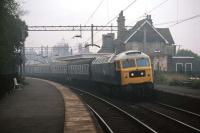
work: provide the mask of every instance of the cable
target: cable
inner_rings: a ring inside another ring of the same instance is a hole
[[[134,1],[130,3],[127,7],[122,10],[125,11],[134,4],[137,0],[134,0]]]
[[[176,25],[184,22],[187,21],[200,17],[200,14],[197,14],[197,15],[187,18],[179,20],[175,20],[161,23],[157,24],[154,25],[165,25],[172,24],[168,26],[171,27],[172,27]]]
[[[125,11],[133,5],[137,0],[133,0],[135,1],[132,1],[129,5],[125,7],[122,11]],[[106,26],[110,23],[119,16],[118,15],[118,14],[109,21],[104,25]],[[100,31],[96,31],[98,32],[95,32],[93,36],[94,36]],[[91,39],[91,38],[92,37],[88,38],[85,42],[86,42]],[[102,29],[103,29],[103,28],[102,27]]]
[[[147,12],[148,14],[155,10],[168,1],[169,0],[166,0],[162,2],[153,8],[149,11]]]
[[[190,20],[200,17],[200,14],[193,16],[189,18],[184,19],[176,23],[169,26],[170,27],[172,27],[176,25]]]
[[[85,23],[85,26],[87,24],[90,19],[91,18],[92,18],[97,11],[104,1],[105,0],[102,0],[94,11],[90,16]]]
[[[163,25],[172,24],[177,22],[177,20],[173,20],[173,21],[164,22],[156,24],[153,25]]]
[[[125,11],[134,4],[137,0],[135,0],[132,2],[126,7],[122,10],[124,12]],[[109,21],[104,25],[107,25],[112,22],[112,21],[118,17],[118,14]]]
[[[166,0],[160,3],[154,7],[149,11],[146,13],[148,14],[155,10],[168,1],[169,0]],[[129,24],[130,26],[133,22],[137,22],[137,20],[146,16],[147,15],[143,15],[137,18]]]

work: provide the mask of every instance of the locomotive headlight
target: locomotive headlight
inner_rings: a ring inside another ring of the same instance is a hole
[[[134,73],[131,73],[131,76],[134,76]]]
[[[142,77],[144,74],[142,71],[141,73]]]

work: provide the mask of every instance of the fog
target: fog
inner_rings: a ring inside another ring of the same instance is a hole
[[[26,21],[27,25],[80,25],[104,25],[132,2],[134,0],[102,0],[83,0],[17,0],[22,4],[21,8],[28,12],[21,18]],[[176,45],[181,45],[180,48],[189,49],[196,53],[200,54],[200,0],[137,0],[134,4],[129,7],[124,13],[126,21],[126,25],[133,25],[145,15],[145,13],[152,15],[153,22],[155,27],[169,27]],[[63,39],[67,42],[70,46],[75,47],[80,43],[90,42],[90,32],[83,32],[83,38],[73,38],[73,36],[79,34],[79,32],[62,32],[29,32],[29,35],[25,43],[26,47],[37,47],[42,45],[50,47],[57,44]],[[94,37],[94,41],[96,44],[101,45],[101,36],[103,32],[97,32]],[[187,19],[196,15],[199,15],[199,16],[193,19],[188,20],[184,22],[174,25],[167,22],[174,21],[179,22],[183,19]],[[102,3],[94,15],[90,17],[97,7],[101,1]],[[116,25],[116,19],[112,21],[112,25]],[[94,52],[98,50],[98,48],[90,48]],[[163,25],[159,25],[162,23],[167,23],[169,24]],[[156,6],[163,2],[163,4],[158,7]],[[148,12],[152,10],[152,12]]]

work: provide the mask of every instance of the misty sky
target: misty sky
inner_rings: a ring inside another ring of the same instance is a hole
[[[28,13],[21,17],[29,25],[92,25],[90,24],[99,25],[104,25],[110,20],[118,14],[122,10],[134,0],[104,0],[102,4],[98,10],[92,18],[88,19],[97,7],[102,0],[18,0],[22,5],[22,9],[28,12]],[[169,27],[175,42],[178,45],[182,45],[181,48],[188,49],[200,54],[200,16],[194,19],[172,26],[171,24],[163,25],[158,25],[163,23],[173,21],[177,21],[183,19],[189,18],[196,15],[200,15],[200,0],[138,0],[124,12],[126,20],[126,25],[133,25],[146,13],[161,3],[167,1],[162,5],[149,13],[152,17],[153,21],[155,27]],[[26,47],[37,47],[42,45],[45,46],[52,46],[57,44],[63,39],[68,42],[70,46],[75,47],[80,43],[85,43],[83,42],[89,41],[90,36],[90,32],[83,32],[83,38],[77,38],[73,39],[72,36],[79,34],[79,32],[65,32],[29,32],[29,37],[27,38],[25,43]],[[95,34],[94,41],[96,44],[101,45],[101,34],[104,32],[99,32]],[[116,26],[116,19],[111,23]],[[91,48],[91,50],[95,51],[99,50],[96,48]]]

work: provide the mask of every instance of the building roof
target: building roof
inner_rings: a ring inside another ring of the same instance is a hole
[[[127,35],[125,36],[127,37],[124,41],[124,43],[126,43],[130,41],[133,41],[135,39],[137,41],[142,41],[144,37],[143,37],[144,35],[140,32],[144,30],[142,28],[146,25],[148,25],[148,27],[151,27],[147,29],[147,41],[157,41],[159,37],[160,42],[161,41],[163,41],[167,44],[174,44],[174,41],[169,30],[169,28],[155,28],[152,24],[152,20],[150,18],[146,18],[144,19],[139,21],[129,30]]]
[[[118,53],[125,50],[125,48],[123,44],[125,44],[128,42],[143,42],[144,40],[144,26],[146,30],[146,41],[149,42],[163,42],[168,45],[170,45],[174,44],[174,40],[173,39],[170,31],[169,28],[155,28],[152,23],[152,20],[150,15],[147,15],[147,18],[141,20],[136,23],[132,28],[128,30],[124,30],[123,35],[108,44],[103,44],[101,48],[98,53],[108,52],[109,53]]]
[[[175,44],[174,40],[173,39],[170,31],[169,28],[155,28],[168,40],[169,44]]]

